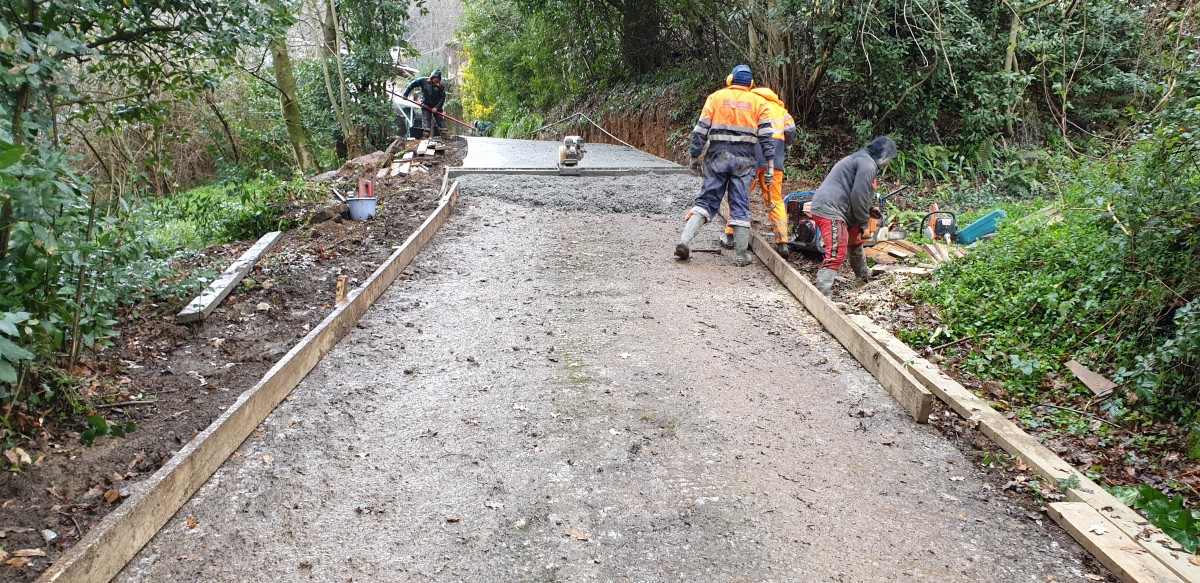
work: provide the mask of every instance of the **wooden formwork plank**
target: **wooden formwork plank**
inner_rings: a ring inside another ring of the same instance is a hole
[[[1084,478],[1077,487],[1068,489],[1066,493],[1068,501],[1085,503],[1096,509],[1125,534],[1135,540],[1139,546],[1153,556],[1181,579],[1190,583],[1200,583],[1200,566],[1195,563],[1197,556],[1186,552],[1174,539],[1092,481]]]
[[[932,406],[932,394],[927,390],[867,334],[851,321],[827,299],[802,275],[793,268],[757,233],[751,238],[751,247],[756,254],[801,303],[889,392],[919,423],[926,423]]]
[[[362,286],[350,292],[345,303],[339,306],[266,373],[261,381],[241,395],[236,402],[144,483],[135,485],[137,492],[106,517],[78,543],[72,547],[38,579],[39,583],[63,582],[104,583],[112,579],[207,480],[244,440],[355,324],[412,260],[450,215],[457,198],[457,182],[444,195],[438,208],[371,276]]]
[[[281,232],[276,231],[264,235],[221,274],[202,294],[191,301],[185,307],[176,317],[176,321],[182,323],[197,321],[204,319],[221,303],[252,268],[259,257],[272,247],[281,236]]]
[[[1179,583],[1181,579],[1103,516],[1100,512],[1085,503],[1073,502],[1060,502],[1048,504],[1048,511],[1051,517],[1115,575],[1126,583]]]
[[[1090,479],[1074,470],[1072,466],[989,405],[895,337],[864,316],[857,315],[849,317],[904,365],[906,370],[965,419],[977,424],[979,429],[1005,451],[1019,458],[1052,485],[1057,486],[1069,480],[1077,482],[1076,487],[1066,489],[1067,500],[1085,503],[1105,516],[1114,526],[1181,579],[1190,583],[1200,583],[1200,566],[1192,562],[1195,556],[1183,551],[1178,543]]]

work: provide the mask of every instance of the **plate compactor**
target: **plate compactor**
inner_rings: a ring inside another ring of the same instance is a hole
[[[821,232],[810,212],[811,202],[815,192],[811,191],[803,191],[787,195],[784,200],[788,216],[789,228],[792,238],[789,242],[790,249],[794,251],[816,253],[824,257],[825,251]],[[862,235],[864,246],[870,246],[880,242],[906,238],[908,233],[900,229],[889,229],[890,220],[884,215],[887,201],[893,196],[908,188],[905,184],[884,196],[876,192],[874,205],[870,210],[870,218],[867,230]]]
[[[580,136],[566,136],[563,144],[559,146],[558,161],[558,169],[560,175],[569,175],[576,176],[580,175],[579,164],[583,158],[585,153],[584,144],[584,139]]]

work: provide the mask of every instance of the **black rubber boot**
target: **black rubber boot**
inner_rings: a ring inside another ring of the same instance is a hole
[[[776,243],[776,249],[779,254],[782,258],[786,259],[790,257],[790,244],[786,243]]]

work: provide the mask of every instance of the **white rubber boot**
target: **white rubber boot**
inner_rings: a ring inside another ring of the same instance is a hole
[[[744,267],[750,265],[753,260],[748,248],[749,246],[750,228],[745,226],[735,226],[733,236],[736,253],[734,264],[739,267]]]
[[[686,224],[681,237],[681,241],[677,246],[675,250],[675,256],[681,260],[687,260],[690,256],[690,243],[695,237],[699,230],[707,221],[705,217],[697,213],[692,213]]]
[[[836,274],[835,270],[823,268],[818,270],[815,280],[815,286],[821,294],[828,299],[832,299],[832,288]]]

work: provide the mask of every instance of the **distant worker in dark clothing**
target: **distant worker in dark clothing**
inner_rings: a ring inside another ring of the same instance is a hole
[[[403,96],[407,99],[413,90],[419,88],[421,92],[421,104],[430,109],[423,109],[424,130],[431,133],[432,137],[438,137],[445,130],[443,117],[437,114],[443,113],[446,95],[445,89],[442,84],[441,73],[440,69],[435,71],[428,77],[421,77],[413,80],[404,91]]]
[[[718,215],[721,202],[728,194],[736,255],[734,265],[745,267],[753,262],[748,251],[750,231],[749,189],[756,170],[755,145],[759,144],[771,170],[763,178],[769,185],[774,178],[775,140],[769,109],[764,98],[752,92],[753,78],[749,66],[739,65],[733,71],[730,85],[709,95],[691,137],[690,151],[693,169],[703,167],[704,182],[694,205],[687,214],[685,227],[675,251],[676,258],[687,260],[691,253],[690,245],[702,225]],[[707,144],[707,155],[699,159]]]
[[[868,281],[871,275],[862,246],[861,234],[866,231],[875,200],[876,176],[897,154],[897,146],[890,137],[876,137],[867,147],[842,159],[834,166],[815,193],[811,205],[811,213],[821,233],[825,250],[824,260],[816,276],[815,285],[826,298],[830,298],[836,273],[847,257],[853,270],[859,280]]]

